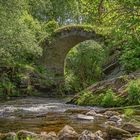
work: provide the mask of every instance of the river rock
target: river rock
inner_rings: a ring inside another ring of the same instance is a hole
[[[108,138],[112,139],[110,138],[117,138],[115,139],[119,138],[117,139],[125,137],[127,138],[128,136],[128,138],[131,137],[131,133],[127,131],[120,128],[118,128],[114,126],[108,126],[106,130],[108,137]]]
[[[107,111],[103,114],[107,117],[105,118],[109,118],[115,115],[118,116],[120,114],[118,112],[114,111]]]
[[[96,113],[94,110],[91,110],[85,114],[88,116],[98,117],[96,118],[100,117],[104,117],[104,115]]]
[[[126,123],[122,126],[122,130],[123,129],[132,133],[140,133],[140,127],[138,127],[131,123]]]
[[[78,140],[102,140],[104,139],[100,136],[101,134],[100,135],[101,130],[99,133],[99,131],[95,133],[91,133],[93,132],[87,130],[83,131]]]
[[[12,132],[8,132],[10,133],[2,134],[0,136],[0,140],[16,140],[16,133]]]
[[[49,132],[46,137],[46,140],[58,140],[57,136],[55,132]]]
[[[95,117],[100,118],[104,117],[104,115],[100,114],[96,114]]]
[[[81,114],[78,114],[77,117],[77,119],[84,120],[94,120],[94,117],[93,116],[89,116]]]
[[[96,135],[102,137],[104,137],[104,135],[102,131],[100,130],[99,130],[95,132]]]
[[[122,121],[122,118],[118,116],[114,115],[115,116],[111,116],[109,119],[110,121],[119,122],[117,121]]]
[[[48,134],[45,132],[41,132],[41,137],[43,138],[44,136],[44,140],[58,140],[56,133],[52,131],[53,132],[49,132]]]
[[[71,126],[67,125],[58,133],[58,139],[61,140],[78,140],[78,134]]]
[[[78,140],[95,140],[96,136],[95,134],[90,131],[86,130],[84,131],[83,131]]]
[[[90,110],[90,111],[86,113],[86,115],[93,116],[95,116],[97,114],[94,110]]]
[[[118,116],[114,115],[115,116],[111,116],[109,119],[109,121],[114,121],[118,127],[119,126],[122,124],[122,118]]]
[[[105,126],[106,125],[116,126],[118,124],[116,122],[112,121],[109,121],[105,122]]]

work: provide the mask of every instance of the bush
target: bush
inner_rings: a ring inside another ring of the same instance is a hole
[[[55,20],[51,20],[53,21],[50,21],[44,24],[44,30],[49,34],[53,33],[55,29],[56,30],[59,26],[58,24]]]
[[[128,94],[128,104],[140,104],[140,79],[132,81],[128,84],[127,90]]]
[[[80,94],[80,96],[76,102],[78,105],[82,105],[95,106],[111,107],[121,106],[122,105],[124,101],[123,102],[123,98],[121,98],[116,95],[115,94],[111,89],[108,89],[105,93],[97,94],[93,94],[93,93],[89,91],[85,91]]]
[[[130,109],[126,109],[124,110],[124,114],[126,117],[130,117],[136,112],[134,111],[136,110],[132,109],[128,108]]]
[[[90,100],[92,100],[93,96],[91,92],[87,91],[85,91],[81,93],[80,97],[77,101],[77,104],[80,105],[91,105],[89,101]]]
[[[140,51],[140,43],[135,41],[135,39],[132,40],[134,41],[130,43],[129,46],[124,46],[124,50],[123,51],[120,59],[122,64],[124,67],[127,73],[129,73],[137,70],[140,69],[140,55],[139,57]]]
[[[79,105],[84,105],[91,106],[100,105],[101,103],[102,98],[102,94],[98,95],[91,94],[93,93],[89,91],[83,91],[78,99],[76,103]]]
[[[14,0],[10,1],[4,1],[0,3],[0,27],[0,34],[1,38],[0,45],[0,64],[6,66],[14,66],[18,64],[25,63],[29,64],[30,63],[34,63],[42,54],[42,49],[38,47],[38,44],[36,39],[35,34],[31,29],[29,29],[28,25],[24,22],[22,14],[23,13],[25,9],[23,8],[25,3],[25,1],[21,0]]]
[[[111,89],[108,89],[105,94],[102,100],[101,105],[105,107],[116,106],[120,106],[121,102],[121,99],[117,96],[115,94]]]

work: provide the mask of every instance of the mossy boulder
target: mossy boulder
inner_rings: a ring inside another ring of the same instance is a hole
[[[67,125],[58,133],[58,136],[59,140],[78,140],[78,134],[71,126]]]
[[[114,138],[119,138],[117,139],[122,138],[124,138],[122,137],[127,138],[131,137],[131,133],[127,131],[117,127],[113,126],[108,126],[106,129],[106,131],[109,139],[110,137],[111,139]]]

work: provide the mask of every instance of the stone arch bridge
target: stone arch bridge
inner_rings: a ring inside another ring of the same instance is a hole
[[[74,25],[76,26],[66,26],[59,29],[53,32],[49,38],[45,38],[41,45],[43,49],[43,54],[41,58],[41,63],[45,66],[48,71],[50,71],[53,76],[51,77],[55,82],[55,84],[59,84],[64,82],[64,65],[66,56],[71,49],[76,45],[84,41],[89,40],[93,40],[100,43],[103,42],[104,38],[102,35],[98,34],[94,31],[92,27],[82,26],[78,26]]]

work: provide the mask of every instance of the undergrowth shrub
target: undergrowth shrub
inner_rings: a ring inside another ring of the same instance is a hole
[[[116,95],[111,89],[108,89],[105,94],[102,100],[101,105],[105,107],[116,106],[120,106],[122,101],[121,102],[121,98]]]
[[[129,109],[125,109],[124,112],[125,117],[130,117],[134,115],[135,111],[134,109],[128,108]]]
[[[111,107],[121,106],[123,104],[123,100],[122,98],[117,96],[111,89],[108,89],[105,93],[97,94],[95,94],[89,91],[85,91],[80,94],[80,96],[76,102],[79,105],[83,105],[96,106]]]
[[[97,95],[91,94],[93,93],[89,91],[85,91],[81,93],[80,98],[77,100],[77,104],[80,105],[90,105],[88,106],[93,105],[91,106],[95,105],[99,105],[101,103],[102,95],[103,94]]]
[[[127,99],[128,97],[128,104],[140,104],[140,79],[136,80],[130,81],[127,88],[128,95]]]

